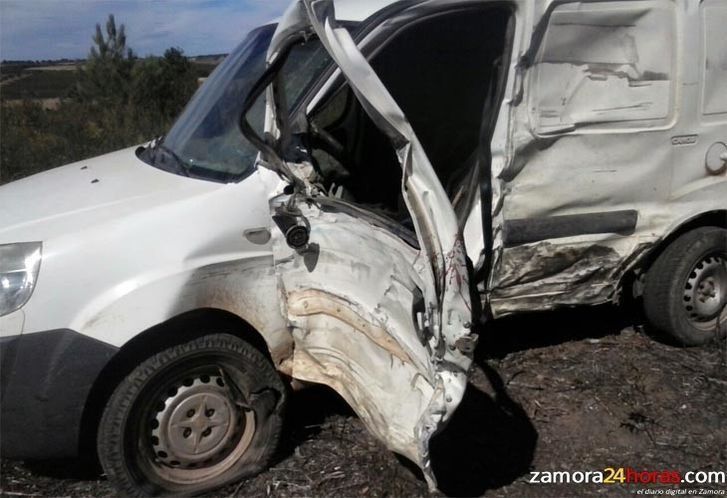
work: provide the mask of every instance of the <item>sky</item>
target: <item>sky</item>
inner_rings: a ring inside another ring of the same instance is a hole
[[[291,0],[0,0],[0,60],[38,60],[87,57],[97,22],[104,26],[109,14],[114,14],[117,26],[126,25],[127,43],[139,56],[160,55],[171,46],[181,48],[187,56],[227,53],[238,44],[248,30],[281,16]]]

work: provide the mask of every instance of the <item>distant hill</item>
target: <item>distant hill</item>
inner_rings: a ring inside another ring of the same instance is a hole
[[[220,63],[228,54],[211,54],[209,55],[202,55],[189,57],[189,61],[193,62],[205,64],[212,64],[216,65]]]

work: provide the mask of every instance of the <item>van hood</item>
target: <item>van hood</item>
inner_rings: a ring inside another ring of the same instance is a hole
[[[126,149],[56,168],[0,187],[0,243],[47,240],[57,234],[73,232],[85,226],[93,225],[133,212],[207,193],[222,187],[219,183],[185,177],[163,171],[147,164],[136,157],[136,146]]]

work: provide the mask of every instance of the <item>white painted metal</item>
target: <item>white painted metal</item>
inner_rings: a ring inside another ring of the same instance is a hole
[[[288,17],[282,20],[280,32],[311,27],[345,76],[367,114],[393,142],[402,168],[402,193],[415,226],[421,251],[413,251],[401,240],[363,220],[343,213],[323,213],[315,207],[315,197],[274,199],[274,211],[284,205],[299,210],[312,228],[311,249],[294,251],[286,246],[282,232],[274,228],[274,254],[281,285],[281,300],[294,331],[293,376],[328,384],[346,398],[369,428],[393,450],[410,458],[421,467],[432,488],[437,485],[429,461],[428,439],[450,418],[464,394],[471,359],[458,350],[458,341],[470,334],[472,316],[464,245],[451,204],[409,122],[355,44],[348,30],[338,26],[332,1],[305,1],[288,10]],[[283,50],[273,42],[268,53],[273,60]],[[417,298],[421,299],[419,321],[414,320]],[[291,166],[292,170],[301,170],[304,165]]]
[[[142,162],[131,149],[72,164],[0,187],[0,243],[43,241],[43,259],[39,279],[30,301],[23,308],[25,315],[24,333],[67,328],[119,347],[139,333],[186,311],[207,307],[229,311],[245,319],[268,338],[272,350],[290,339],[275,302],[276,293],[269,242],[259,245],[246,239],[245,230],[269,227],[267,195],[280,180],[270,172],[262,168],[240,183],[227,185],[183,177],[154,168]],[[0,329],[6,329],[10,316],[0,318]]]
[[[463,267],[460,240],[448,206],[425,155],[403,115],[322,2],[293,3],[278,32],[313,25],[372,117],[402,141],[397,152],[407,171],[408,205],[417,224],[421,253],[359,217],[321,212],[315,205],[302,205],[319,248],[316,264],[287,247],[275,228],[271,239],[246,237],[245,233],[270,231],[269,199],[276,203],[283,184],[276,174],[261,167],[238,184],[220,184],[174,175],[143,164],[130,149],[76,163],[0,187],[0,244],[42,241],[44,258],[33,295],[23,308],[0,318],[0,337],[66,328],[119,347],[143,331],[187,311],[208,307],[228,311],[247,321],[264,337],[278,367],[297,378],[325,383],[340,391],[378,437],[428,470],[426,442],[437,425],[449,417],[460,399],[466,382],[460,370],[442,368],[442,360],[466,369],[468,360],[456,350],[457,339],[465,335],[464,300],[455,295],[466,288],[466,273],[456,285],[446,280]],[[727,138],[727,111],[724,107],[724,72],[718,69],[725,53],[724,4],[721,0],[615,0],[571,3],[554,8],[572,26],[560,41],[546,38],[546,47],[573,39],[588,45],[590,28],[579,28],[581,14],[596,10],[607,24],[630,18],[634,27],[654,9],[669,22],[664,47],[671,46],[664,79],[636,81],[653,87],[656,102],[649,103],[649,91],[634,96],[640,119],[629,119],[628,109],[608,109],[608,123],[586,120],[594,106],[557,113],[546,93],[567,100],[573,89],[543,65],[570,64],[564,71],[588,85],[606,85],[616,95],[630,90],[619,79],[631,73],[603,74],[598,64],[614,63],[613,45],[581,52],[584,60],[570,60],[560,51],[522,71],[519,62],[530,46],[535,27],[553,1],[513,0],[515,24],[511,63],[492,142],[493,233],[482,234],[480,207],[474,209],[464,229],[468,255],[476,263],[480,258],[486,235],[494,237],[493,264],[486,297],[495,315],[574,304],[596,304],[613,298],[622,275],[643,255],[685,222],[703,213],[727,209],[727,173],[714,165]],[[504,248],[503,229],[508,220],[620,210],[639,211],[634,235],[581,235]],[[335,1],[338,19],[361,20],[394,1]],[[428,305],[417,319],[411,312],[419,291]],[[655,41],[642,34],[634,47],[652,51]],[[310,20],[314,4],[324,7]],[[444,344],[444,353],[430,350]]]

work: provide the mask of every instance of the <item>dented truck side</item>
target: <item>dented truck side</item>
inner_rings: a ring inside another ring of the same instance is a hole
[[[727,333],[727,91],[727,2],[720,0],[294,0],[278,23],[255,29],[202,88],[166,137],[138,148],[78,163],[0,188],[0,274],[26,274],[24,293],[0,302],[0,343],[3,362],[3,448],[24,457],[73,455],[90,431],[109,479],[128,495],[204,492],[259,470],[269,463],[278,440],[288,385],[325,384],[341,394],[380,442],[418,464],[432,489],[437,487],[428,456],[431,436],[444,428],[463,397],[477,337],[472,325],[516,313],[618,301],[625,295],[643,296],[647,319],[685,344],[701,344]],[[34,190],[53,200],[58,212],[27,204]],[[90,192],[83,175],[97,176]],[[83,284],[67,293],[69,281]],[[77,380],[61,388],[64,377]]]
[[[617,300],[628,272],[638,270],[653,249],[683,224],[705,215],[725,213],[727,194],[724,157],[710,167],[710,149],[724,147],[725,126],[701,127],[699,86],[685,76],[697,74],[700,67],[688,67],[683,51],[698,49],[694,35],[690,45],[677,43],[688,35],[679,31],[709,14],[725,17],[725,6],[715,2],[683,3],[666,0],[644,0],[630,3],[607,1],[522,2],[515,10],[514,56],[502,55],[511,62],[504,75],[500,106],[489,109],[499,116],[491,136],[490,163],[481,160],[476,166],[489,170],[491,223],[482,223],[480,210],[474,208],[467,223],[482,229],[468,244],[468,256],[483,265],[489,278],[479,282],[483,304],[494,316],[566,306],[603,303]],[[298,210],[313,211],[314,220],[303,214],[316,246],[278,253],[284,244],[276,237],[276,269],[280,277],[283,304],[296,335],[296,352],[318,371],[306,374],[294,368],[294,375],[333,386],[349,401],[376,435],[426,469],[426,440],[437,424],[424,431],[409,421],[411,442],[404,443],[389,433],[401,424],[398,400],[408,397],[355,394],[354,370],[361,384],[371,380],[354,366],[332,368],[329,348],[341,335],[341,317],[331,320],[331,311],[362,306],[371,287],[375,296],[388,297],[391,283],[382,294],[379,282],[370,282],[352,267],[395,279],[402,268],[367,263],[365,256],[353,256],[355,246],[365,253],[383,245],[373,228],[371,242],[359,241],[353,228],[334,236],[343,224],[357,222],[348,212],[338,221],[330,210],[322,220],[314,196],[276,202]],[[466,297],[468,271],[459,235],[457,219],[409,123],[345,30],[337,25],[331,1],[302,2],[291,8],[278,31],[312,29],[331,55],[367,113],[394,144],[402,166],[404,196],[413,218],[424,260],[433,262],[427,285],[415,287],[424,293],[425,310],[439,309],[449,320],[424,312],[429,327],[410,322],[409,339],[435,331],[453,351],[473,313]],[[334,363],[371,361],[376,355],[351,343],[349,348],[337,348]],[[319,316],[319,323],[301,319],[301,298],[307,307],[310,288],[333,301],[302,314]],[[402,303],[370,301],[377,311],[413,310],[410,287]],[[706,169],[686,175],[678,167],[704,153]],[[311,363],[309,344],[301,338],[315,330],[320,359]],[[384,378],[412,386],[412,375],[387,369]],[[463,375],[468,363],[439,356],[430,343],[433,363],[458,364]],[[385,331],[393,344],[406,344],[408,339],[392,328]],[[388,358],[403,358],[368,336]],[[464,388],[461,376],[455,397],[442,393],[456,405]],[[381,416],[376,423],[370,415],[372,401]],[[276,98],[271,94],[269,113],[276,116]],[[333,267],[318,278],[317,264]],[[354,277],[343,282],[333,276],[340,273]],[[444,281],[445,287],[436,300],[431,297]],[[394,324],[385,313],[377,323]],[[436,384],[425,374],[429,393]],[[406,412],[419,420],[421,409]],[[539,20],[528,30],[527,18]],[[711,89],[710,102],[721,99]],[[457,283],[447,298],[448,283]],[[273,44],[273,57],[283,50]],[[332,377],[322,373],[331,368],[336,372]],[[271,133],[281,134],[272,121]],[[418,388],[409,393],[421,399]],[[334,258],[327,264],[321,255]],[[297,171],[315,170],[292,166]]]
[[[727,6],[721,1],[694,2],[662,1],[614,2],[552,2],[539,5],[530,44],[516,63],[512,92],[503,112],[509,112],[509,134],[493,164],[495,257],[496,261],[488,288],[495,317],[519,311],[608,302],[617,298],[627,272],[641,268],[658,245],[688,223],[710,216],[724,227],[727,193],[724,156],[719,160],[714,156],[725,148],[725,100],[714,90],[725,83],[725,37],[712,24],[727,19]]]
[[[479,283],[483,304],[496,317],[518,312],[617,301],[628,273],[643,270],[655,247],[684,225],[705,216],[725,223],[727,203],[725,125],[716,116],[727,117],[724,98],[717,95],[713,79],[724,82],[725,53],[716,54],[721,60],[685,57],[723,42],[709,37],[725,35],[707,31],[706,19],[727,19],[727,6],[714,1],[692,2],[645,0],[634,2],[600,1],[521,2],[515,9],[514,53],[504,79],[499,116],[491,136],[490,164],[478,163],[489,170],[490,192],[491,225],[481,224],[481,211],[474,208],[468,223],[482,229],[481,235],[470,229],[467,254],[474,261],[492,266],[483,272],[490,277]],[[405,197],[414,189],[418,167],[428,166],[426,155],[410,129],[403,135],[386,129],[403,116],[343,29],[336,27],[331,2],[304,2],[311,24],[363,105],[396,146],[403,168]],[[413,217],[420,225],[426,214],[447,223],[416,231],[422,248],[432,247],[425,236],[458,233],[446,197],[432,211],[417,211],[418,201],[406,198]],[[457,272],[457,297],[466,295],[467,267],[458,247],[449,242],[446,272]],[[358,277],[335,293],[350,303],[353,289],[369,289]],[[326,228],[319,251],[350,252],[328,238],[336,229]],[[276,263],[284,287],[294,273]],[[335,278],[314,279],[316,287],[331,288]],[[290,294],[284,294],[290,320],[295,325]],[[362,354],[352,347],[347,361],[358,361]],[[289,12],[302,18],[303,2]],[[384,427],[395,427],[392,417],[381,418]],[[461,313],[454,330],[461,330],[466,313]],[[364,415],[364,420],[381,438],[381,431]],[[703,158],[704,168],[685,167]],[[308,321],[294,330],[314,330]],[[379,410],[388,405],[385,396],[379,396]],[[365,403],[350,403],[365,414]],[[430,169],[429,190],[437,182]],[[324,228],[312,221],[312,234]],[[441,323],[441,334],[446,338],[448,324]],[[427,443],[420,430],[416,430],[421,445]],[[396,275],[395,271],[379,270],[379,275]],[[335,326],[325,325],[331,334],[339,333]],[[306,350],[306,344],[297,341],[297,351]],[[394,438],[382,437],[395,450]],[[399,447],[398,451],[412,458],[412,453]],[[526,19],[537,20],[530,30]],[[393,378],[411,378],[387,372]],[[443,314],[451,313],[440,303]]]

